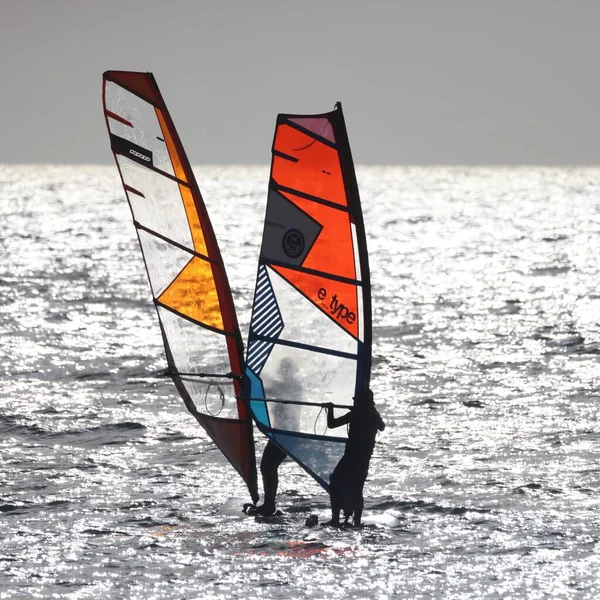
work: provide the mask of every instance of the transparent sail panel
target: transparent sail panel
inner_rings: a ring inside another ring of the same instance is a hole
[[[195,406],[198,412],[214,417],[233,419],[238,419],[238,410],[234,387],[231,380],[216,378],[206,378],[198,379],[182,376],[181,379],[184,386]]]
[[[339,405],[351,405],[354,393],[356,372],[356,360],[275,344],[267,361],[262,370],[261,375],[266,399],[300,400],[308,402],[321,403],[332,402]]]
[[[146,263],[154,297],[159,297],[178,275],[183,270],[193,257],[191,254],[143,230],[138,230],[140,242]]]
[[[343,438],[347,437],[347,427],[342,427],[331,430],[327,428],[327,415],[324,407],[320,406],[289,404],[268,400],[266,403],[271,428],[320,436],[329,436]],[[345,409],[336,409],[336,416],[342,415]]]
[[[225,335],[213,332],[189,321],[159,306],[158,312],[166,335],[176,368],[182,373],[228,374],[231,370]]]
[[[128,196],[135,219],[142,225],[190,249],[194,248],[192,237],[184,203],[177,183],[118,154],[117,159],[125,185],[129,186],[144,196],[129,192]]]
[[[343,442],[337,442],[291,436],[282,434],[274,434],[275,440],[293,456],[298,461],[307,467],[319,478],[327,485],[329,485],[329,478],[344,453],[345,445]]]
[[[335,143],[335,138],[331,122],[325,117],[302,117],[298,118],[290,118],[289,121],[295,123],[316,134],[317,135]]]
[[[108,120],[110,132],[152,152],[154,167],[174,176],[174,172],[162,130],[153,105],[126,90],[113,82],[107,81],[106,86],[105,98],[107,110],[130,122],[132,126],[123,123],[109,116]]]
[[[274,271],[268,268],[271,283],[284,326],[278,338],[305,344],[328,348],[345,353],[356,354],[357,350],[357,343],[355,339],[328,317],[312,302],[299,293],[296,289]]]

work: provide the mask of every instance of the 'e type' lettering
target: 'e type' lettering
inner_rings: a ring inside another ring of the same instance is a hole
[[[330,302],[328,306],[325,303],[321,302],[322,305],[329,310],[330,314],[334,316],[338,320],[345,321],[350,325],[354,323],[356,319],[356,315],[351,311],[338,299],[337,294],[334,294],[331,298]],[[327,298],[327,290],[324,288],[320,288],[317,293],[318,298],[322,301]]]

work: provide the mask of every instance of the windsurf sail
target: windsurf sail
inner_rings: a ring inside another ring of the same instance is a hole
[[[247,349],[245,395],[258,427],[328,490],[330,475],[343,455],[347,437],[327,430],[323,403],[331,402],[338,407],[350,408],[357,392],[369,385],[371,365],[371,295],[366,240],[358,189],[342,108],[339,102],[333,112],[315,115],[279,115],[276,123],[265,221]]]
[[[108,71],[103,76],[103,94],[104,112],[112,148],[132,214],[158,317],[170,373],[186,406],[246,482],[253,501],[258,499],[252,420],[241,397],[241,382],[243,363],[243,346],[232,297],[221,254],[198,186],[178,135],[152,73]]]

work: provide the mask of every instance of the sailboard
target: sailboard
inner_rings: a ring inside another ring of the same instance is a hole
[[[336,407],[350,409],[357,393],[370,384],[372,338],[370,282],[366,239],[358,188],[341,103],[331,112],[313,115],[279,114],[276,122],[265,220],[247,348],[244,394],[258,428],[296,461],[325,489],[329,489],[329,477],[344,453],[348,432],[328,431],[323,403],[332,402]]]
[[[155,79],[151,73],[108,71],[103,75],[103,105],[111,146],[131,211],[157,312],[170,374],[186,406],[244,480],[254,502],[258,499],[252,420],[241,396],[241,380],[243,373],[243,344],[225,268],[203,200],[189,162]]]

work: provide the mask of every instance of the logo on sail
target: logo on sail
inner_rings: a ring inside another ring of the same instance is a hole
[[[349,308],[343,304],[335,293],[328,299],[328,291],[324,288],[320,288],[317,294],[318,298],[321,302],[321,306],[333,317],[339,321],[344,321],[350,325],[354,323],[356,319],[356,314]],[[331,300],[327,303],[323,302],[326,300]]]
[[[289,229],[283,236],[282,244],[285,254],[290,258],[294,259],[299,257],[304,252],[305,246],[305,239],[303,234],[297,229]]]
[[[115,153],[123,155],[139,163],[144,164],[148,163],[152,164],[153,160],[153,154],[151,150],[142,147],[136,144],[131,141],[111,133],[110,135],[111,145],[112,148]]]
[[[130,154],[143,160],[149,162],[151,161],[151,158],[144,155],[137,151],[133,149],[130,149],[129,154]]]

